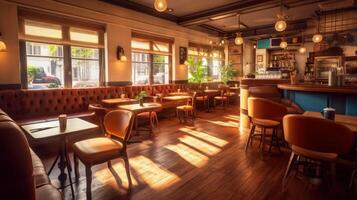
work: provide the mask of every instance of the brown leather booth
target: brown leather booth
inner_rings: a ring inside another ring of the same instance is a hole
[[[0,150],[1,154],[0,159],[0,178],[1,176],[0,191],[1,199],[20,199],[24,200],[43,199],[62,199],[61,193],[52,185],[41,160],[38,157],[30,148],[24,133],[18,125],[4,112],[0,108]]]

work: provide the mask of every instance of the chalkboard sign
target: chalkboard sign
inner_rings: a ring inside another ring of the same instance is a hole
[[[187,59],[187,55],[188,55],[187,51],[187,47],[180,47],[179,50],[179,62],[180,64],[184,64]]]

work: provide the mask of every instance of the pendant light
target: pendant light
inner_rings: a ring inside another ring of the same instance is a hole
[[[320,34],[320,16],[318,16],[317,25],[317,32],[313,35],[312,40],[314,43],[319,43],[321,42],[323,38],[322,34]]]
[[[302,45],[300,46],[298,50],[299,52],[299,53],[303,54],[306,53],[306,47],[304,45],[304,41],[303,32],[302,30],[301,35]]]
[[[282,0],[281,1],[280,10],[280,14],[277,15],[277,20],[275,24],[275,30],[279,32],[280,32],[284,31],[287,27],[287,24],[285,20],[285,16],[283,14],[283,4]]]
[[[155,9],[159,12],[163,12],[167,10],[167,1],[165,0],[155,0],[154,5]]]
[[[236,35],[235,42],[236,45],[242,45],[244,41],[242,37],[241,38],[240,25],[240,14],[237,14],[238,18],[238,31]]]
[[[279,46],[281,46],[279,47],[283,49],[287,48],[288,45],[284,38],[282,38]]]

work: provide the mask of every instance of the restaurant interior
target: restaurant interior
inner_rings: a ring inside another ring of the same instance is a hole
[[[22,200],[93,199],[178,199],[231,200],[242,199],[357,199],[357,0],[207,0],[203,1],[167,0],[0,0],[0,199]]]

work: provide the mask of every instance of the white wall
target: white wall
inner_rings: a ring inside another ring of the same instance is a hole
[[[173,38],[175,42],[173,54],[173,74],[172,76],[174,80],[187,80],[187,67],[178,64],[178,50],[180,46],[188,47],[188,41],[197,43],[208,44],[209,39],[217,42],[219,38],[209,37],[207,34],[179,26],[175,23],[138,12],[112,5],[104,2],[93,0],[58,0],[54,1],[48,0],[0,0],[0,31],[3,32],[4,39],[9,49],[9,53],[0,53],[0,74],[0,84],[16,83],[20,83],[19,52],[17,33],[18,22],[17,17],[17,7],[19,6],[71,17],[101,23],[105,25],[107,29],[106,38],[106,62],[107,72],[106,77],[108,82],[131,81],[131,50],[130,43],[132,31],[138,31]],[[118,45],[122,46],[128,59],[124,64],[116,60],[116,49]]]

